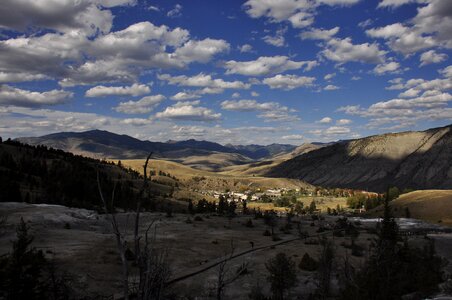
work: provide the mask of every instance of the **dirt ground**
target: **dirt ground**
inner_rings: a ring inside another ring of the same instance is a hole
[[[201,215],[202,221],[194,221],[193,216],[175,214],[171,219],[160,213],[144,213],[142,219],[143,231],[152,220],[156,220],[157,228],[157,248],[168,250],[172,274],[170,278],[174,279],[207,267],[230,254],[232,241],[235,254],[250,250],[253,242],[255,248],[264,248],[238,257],[229,261],[226,267],[231,275],[243,264],[247,264],[248,272],[226,288],[226,299],[248,299],[249,293],[256,284],[268,295],[269,291],[265,262],[281,251],[293,259],[297,266],[298,286],[291,291],[295,295],[307,295],[316,288],[315,273],[300,270],[298,266],[302,256],[306,253],[317,259],[320,247],[316,242],[319,238],[308,238],[312,243],[297,239],[298,234],[295,228],[286,234],[277,229],[286,222],[282,217],[274,230],[282,241],[276,242],[272,241],[271,237],[262,235],[267,228],[262,219],[255,220],[250,216],[239,216],[231,219],[210,215]],[[54,259],[61,270],[65,270],[70,274],[77,292],[80,296],[105,295],[119,294],[121,290],[120,279],[120,263],[109,225],[104,216],[91,211],[51,205],[34,205],[19,203],[0,203],[0,214],[8,216],[7,223],[0,238],[0,256],[11,249],[10,241],[15,239],[15,227],[22,216],[29,225],[35,238],[33,246],[43,250],[48,258]],[[189,298],[207,299],[213,294],[218,267],[214,267],[206,271],[173,284],[169,288],[171,293]],[[350,251],[340,244],[350,244],[350,237],[334,237],[328,233],[328,238],[333,241],[338,257],[345,257],[346,252],[353,264],[359,264],[361,259],[350,255]],[[452,237],[439,235],[434,238],[440,240],[437,244],[438,252],[452,260]],[[309,235],[317,235],[318,220],[314,227],[311,220],[294,218],[294,222],[300,222],[303,231],[307,231]],[[366,249],[373,236],[362,229],[356,243]],[[131,229],[132,215],[120,214],[121,223]],[[252,219],[253,227],[244,226],[248,219]],[[294,239],[288,243],[272,246],[277,243]],[[334,222],[334,219],[327,219],[323,225]],[[339,261],[337,267],[343,262]]]

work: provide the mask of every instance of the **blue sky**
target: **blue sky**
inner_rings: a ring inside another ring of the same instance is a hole
[[[34,136],[61,131],[78,131],[102,129],[155,141],[180,140],[192,138],[237,144],[303,143],[310,141],[326,141],[354,138],[381,133],[423,129],[450,124],[452,119],[452,69],[450,62],[452,43],[452,1],[436,0],[279,0],[220,1],[216,0],[167,1],[123,0],[7,0],[0,8],[0,137]]]

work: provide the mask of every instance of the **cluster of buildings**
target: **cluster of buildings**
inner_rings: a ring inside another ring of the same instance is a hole
[[[236,192],[232,191],[226,192],[210,191],[207,193],[217,199],[219,199],[221,195],[229,202],[240,202],[245,200],[252,201],[260,201],[262,197],[278,198],[282,196],[284,192],[288,191],[288,189],[283,188],[279,189],[270,189],[260,192],[247,191],[241,192]]]

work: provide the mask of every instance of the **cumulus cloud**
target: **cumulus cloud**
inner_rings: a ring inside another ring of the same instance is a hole
[[[452,76],[452,66],[449,66],[439,71],[439,73],[443,75],[443,76],[447,78],[451,78]]]
[[[287,27],[285,27],[278,30],[277,30],[275,35],[267,35],[262,38],[264,42],[270,45],[272,45],[276,47],[282,47],[286,46],[284,34],[287,32]]]
[[[310,1],[288,0],[273,1],[269,0],[261,1],[263,0],[247,0],[243,6],[247,14],[252,18],[258,18],[265,17],[271,22],[275,23],[284,22],[288,22],[295,28],[301,28],[309,26],[314,22],[314,17],[316,8],[322,5],[336,6],[337,5],[352,5],[358,3],[360,0],[322,0]]]
[[[124,0],[112,1],[88,0],[81,1],[65,0],[3,0],[0,9],[0,28],[5,28],[20,31],[25,31],[31,28],[42,28],[65,32],[78,31],[88,35],[93,35],[99,32],[108,33],[112,26],[113,16],[110,10],[102,8],[108,8],[116,6],[133,4],[137,1]]]
[[[60,90],[53,90],[42,92],[31,91],[27,90],[21,89],[7,85],[0,85],[0,105],[8,105],[30,107],[39,107],[49,105],[54,105],[61,104],[66,102],[73,97],[73,93],[68,91]]]
[[[145,94],[150,93],[150,89],[147,85],[141,84],[134,84],[131,86],[96,86],[86,91],[85,96],[88,97],[95,97],[116,96],[137,96]]]
[[[228,51],[230,47],[226,41],[207,38],[203,40],[190,39],[190,35],[187,30],[180,28],[171,29],[164,25],[156,26],[149,22],[140,22],[129,26],[122,30],[108,33],[91,38],[77,31],[73,31],[66,33],[48,33],[38,36],[21,36],[0,41],[0,72],[5,76],[19,78],[18,74],[29,74],[23,80],[50,78],[57,79],[62,86],[69,86],[119,82],[135,82],[143,71],[155,68],[183,68],[194,62],[205,63],[210,61],[217,54]]]
[[[400,64],[397,62],[388,62],[386,63],[380,64],[375,67],[373,71],[374,71],[374,73],[378,75],[382,75],[388,73],[394,73],[399,72]]]
[[[286,135],[282,136],[283,141],[284,140],[299,141],[305,138],[303,136],[298,134],[293,134],[295,135]]]
[[[249,44],[245,44],[239,47],[239,51],[242,53],[248,53],[253,51],[253,47]]]
[[[114,108],[117,112],[121,112],[127,114],[142,114],[151,112],[155,107],[163,101],[166,97],[162,95],[153,95],[144,97],[137,101],[120,102],[118,106]]]
[[[331,123],[333,120],[333,119],[329,117],[326,117],[322,118],[322,119],[318,121],[318,123],[325,124]]]
[[[176,18],[182,16],[182,12],[181,14],[183,8],[182,5],[178,4],[177,3],[174,7],[174,8],[167,12],[167,16],[171,18]]]
[[[394,90],[406,90],[399,94],[399,98],[390,99],[385,101],[381,101],[373,104],[367,108],[363,108],[358,105],[344,106],[338,110],[350,115],[360,116],[369,119],[368,128],[400,129],[411,126],[421,121],[449,120],[452,115],[452,109],[446,106],[452,101],[452,95],[446,91],[452,89],[452,82],[448,79],[439,78],[431,80],[426,80],[417,78],[406,80],[400,78],[396,78],[389,81],[392,85],[387,89]]]
[[[226,69],[226,74],[239,74],[249,76],[260,76],[277,73],[281,73],[290,70],[294,70],[304,68],[305,71],[309,71],[314,67],[318,65],[317,61],[295,61],[291,60],[286,56],[275,56],[271,57],[263,56],[253,61],[241,61],[243,62],[232,60],[228,61],[223,65]]]
[[[435,50],[430,50],[421,54],[420,59],[421,64],[420,65],[421,67],[429,64],[440,63],[448,59],[448,55],[447,54],[439,53],[435,52]]]
[[[334,28],[327,30],[322,29],[314,28],[309,31],[302,32],[299,37],[304,40],[304,39],[323,40],[328,40],[330,39],[339,32],[340,27],[334,27]]]
[[[267,85],[272,89],[279,89],[290,90],[301,87],[312,86],[316,78],[315,77],[311,77],[292,75],[283,75],[279,74],[269,78],[265,78],[262,82]]]
[[[205,107],[199,106],[200,102],[198,101],[192,101],[190,102],[179,102],[173,105],[168,107],[163,111],[155,114],[155,118],[160,119],[176,120],[189,121],[207,121],[205,122],[220,120],[221,118],[221,113],[216,113],[210,109]]]
[[[420,51],[425,49],[437,47],[452,48],[452,19],[450,13],[452,6],[452,1],[447,1],[428,0],[424,1],[420,1],[420,6],[417,11],[417,15],[405,24],[397,23],[392,24],[382,27],[370,29],[365,32],[372,37],[385,39],[392,50],[402,53],[406,55]],[[379,7],[394,7],[414,1],[392,1],[384,1],[380,3]]]
[[[326,49],[321,52],[322,55],[328,59],[343,64],[341,63],[354,62],[352,61],[367,63],[382,63],[387,52],[383,50],[380,50],[377,44],[364,43],[360,44],[353,44],[351,38],[347,38],[343,39],[333,38],[326,43]]]
[[[325,129],[319,129],[311,130],[310,133],[315,135],[317,136],[321,136],[325,138],[333,138],[337,136],[339,136],[348,135],[352,133],[350,128],[342,126],[332,126]]]
[[[341,87],[337,87],[339,86],[328,84],[330,85],[325,86],[324,89],[325,90],[329,91],[341,89],[339,88]]]
[[[326,74],[324,77],[324,79],[328,81],[332,79],[332,78],[336,76],[336,73],[328,73],[330,74]]]
[[[226,100],[221,103],[222,109],[232,111],[249,112],[254,111],[258,111],[262,112],[257,116],[267,121],[290,122],[300,120],[297,116],[290,114],[296,111],[285,106],[283,106],[276,102],[258,102],[255,100]]]
[[[265,102],[261,103],[256,101],[257,100],[226,100],[221,103],[221,105],[222,109],[232,111],[267,111],[279,109],[281,108],[280,104],[276,102]],[[285,110],[288,110],[287,107],[284,107]]]
[[[336,125],[347,125],[352,123],[352,120],[348,119],[340,119],[336,121]]]
[[[229,43],[224,40],[219,40],[209,38],[199,41],[195,41],[191,40],[186,43],[180,48],[175,51],[174,56],[185,63],[195,62],[206,63],[210,61],[216,54],[229,51],[230,47]]]
[[[120,123],[128,125],[137,126],[144,126],[149,124],[152,122],[148,119],[140,118],[128,118],[121,120]]]
[[[181,75],[179,76],[172,76],[168,74],[161,74],[157,76],[159,80],[165,81],[172,85],[184,86],[193,87],[200,87],[225,90],[223,89],[249,89],[251,86],[251,84],[240,81],[225,81],[222,79],[213,79],[211,75],[209,75],[202,73],[192,76]]]
[[[378,4],[378,8],[387,8],[387,7],[391,8],[395,8],[409,3],[413,3],[419,1],[417,0],[383,0]]]

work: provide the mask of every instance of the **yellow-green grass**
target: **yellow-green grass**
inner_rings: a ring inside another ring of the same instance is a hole
[[[420,190],[401,195],[390,203],[393,215],[397,217],[406,217],[406,208],[408,208],[410,217],[434,223],[440,223],[445,225],[452,226],[452,190]],[[368,213],[377,217],[383,213],[383,207],[381,205]]]
[[[312,188],[314,187],[300,180],[283,178],[275,178],[241,175],[243,176],[230,175],[202,170],[192,168],[176,162],[163,160],[154,160],[149,161],[149,170],[161,171],[176,177],[184,185],[189,188],[206,191],[209,190],[225,191],[226,189],[235,191],[251,189],[255,190],[259,189],[263,190],[273,188],[287,188],[291,189],[302,188]],[[144,160],[121,160],[122,164],[135,170],[142,173],[143,169]]]

